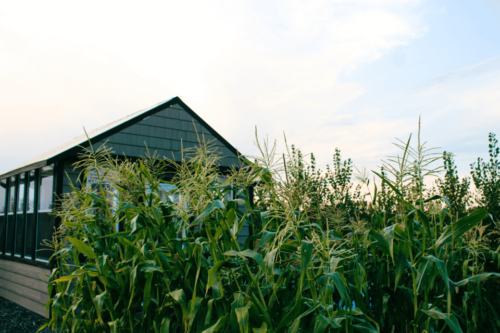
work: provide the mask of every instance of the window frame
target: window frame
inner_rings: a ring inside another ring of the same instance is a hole
[[[4,212],[2,213],[4,216],[4,224],[3,228],[4,234],[3,244],[1,248],[0,249],[0,254],[4,255],[6,254],[7,238],[7,232],[8,214],[7,216],[9,202],[10,188],[10,177],[6,178],[4,178],[5,180],[5,193]]]
[[[36,237],[38,221],[38,204],[39,182],[40,169],[38,168],[26,172],[26,179],[27,181],[25,198],[26,196],[25,205],[25,229],[23,251],[24,249],[24,258],[30,260],[36,260]],[[33,233],[31,248],[30,254],[27,253],[28,233],[28,213],[33,214],[33,218],[34,220],[32,233]],[[34,192],[32,212],[28,211],[29,199],[30,201],[29,195],[30,185],[33,180],[34,184]],[[33,177],[31,174],[33,171]],[[29,257],[25,256],[29,254]]]
[[[38,172],[36,189],[39,192],[35,194],[35,200],[38,200],[35,202],[36,216],[36,224],[34,242],[34,246],[33,250],[34,254],[33,260],[43,263],[49,263],[48,259],[37,257],[38,247],[40,243],[38,237],[38,233],[40,218],[39,213],[52,213],[56,202],[57,197],[55,193],[57,184],[56,163],[37,168]],[[40,192],[42,184],[42,173],[44,167],[52,167],[52,183],[51,202],[51,206],[50,210],[45,209],[41,210],[40,208],[41,204],[41,197]],[[55,220],[53,225],[56,226]]]
[[[16,197],[15,201],[16,203],[14,211],[15,219],[15,231],[14,235],[13,256],[20,258],[24,258],[24,242],[26,231],[26,201],[27,175],[25,171],[16,175],[17,178],[16,183]],[[18,240],[18,219],[19,215],[22,215],[24,219],[24,227],[23,234],[21,238],[21,242],[19,254],[17,254]],[[19,212],[20,197],[21,193],[20,192],[21,177],[24,173],[24,181],[22,197],[23,200],[21,209]]]
[[[17,212],[18,190],[19,185],[18,178],[18,174],[13,176],[9,177],[9,198],[8,202],[9,206],[7,208],[6,231],[5,256],[15,257],[15,241],[17,221]],[[11,205],[10,198],[11,200],[12,180],[15,179],[14,197],[14,203],[15,204]],[[12,225],[14,229],[13,238],[11,246],[8,246],[9,234]],[[12,222],[9,218],[9,214],[12,214]],[[13,211],[11,213],[9,207],[11,206]]]

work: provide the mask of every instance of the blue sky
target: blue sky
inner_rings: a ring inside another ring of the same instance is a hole
[[[283,134],[305,152],[314,152],[321,167],[329,162],[336,146],[341,149],[344,157],[351,157],[357,166],[375,170],[383,157],[398,152],[391,144],[395,138],[405,138],[418,129],[418,117],[422,116],[422,137],[432,146],[455,153],[460,173],[466,176],[470,165],[478,156],[487,157],[487,132],[500,133],[500,0],[465,1],[381,0],[331,0],[327,1],[186,1],[103,2],[89,1],[85,6],[63,1],[31,2],[29,13],[25,3],[13,2],[0,8],[0,171],[6,170],[81,134],[84,127],[93,129],[160,101],[179,96],[230,142],[245,154],[255,154],[254,139],[255,125],[261,137],[267,135],[283,149]]]

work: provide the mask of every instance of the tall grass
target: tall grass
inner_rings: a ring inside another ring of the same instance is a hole
[[[439,172],[431,165],[440,157],[418,140],[414,149],[410,138],[397,144],[401,155],[387,159],[375,182],[366,171],[356,176],[365,185],[377,183],[365,196],[358,185],[353,185],[354,166],[350,160],[342,161],[339,149],[335,151],[333,166],[324,172],[316,169],[314,158],[307,166],[299,149],[291,148],[284,155],[277,155],[273,144],[257,141],[261,154],[243,167],[222,175],[217,167],[221,157],[210,144],[202,141],[198,148],[184,151],[184,162],[179,164],[152,156],[135,162],[114,160],[107,149],[89,150],[77,165],[85,170],[84,178],[94,174],[97,183],[73,188],[73,193],[63,198],[58,214],[62,222],[53,243],[57,265],[48,281],[50,320],[46,326],[74,332],[442,332],[497,332],[500,328],[500,257],[495,227],[487,210],[490,197],[475,196],[478,207],[470,207],[469,182],[458,179],[450,155],[445,155],[445,176],[435,189],[425,188],[425,177]],[[474,180],[478,189],[494,187],[498,151],[495,146],[490,164],[479,161]],[[174,167],[176,176],[171,183],[178,188],[165,194],[162,177]],[[238,242],[238,234],[248,224],[255,234],[243,243]],[[249,186],[255,188],[255,201],[250,201]]]

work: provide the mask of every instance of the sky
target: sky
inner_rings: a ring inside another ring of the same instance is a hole
[[[82,134],[84,128],[91,130],[175,96],[179,97],[243,154],[256,155],[255,130],[261,139],[277,140],[279,149],[284,150],[283,135],[306,154],[313,152],[320,167],[330,163],[336,147],[358,167],[376,171],[384,157],[399,153],[393,143],[396,138],[407,139],[411,132],[415,139],[421,117],[421,136],[428,146],[455,153],[460,175],[467,175],[473,162],[479,157],[488,158],[488,132],[500,133],[500,0],[436,0],[222,1],[95,1],[77,2],[47,1],[9,1],[0,6],[0,173]]]

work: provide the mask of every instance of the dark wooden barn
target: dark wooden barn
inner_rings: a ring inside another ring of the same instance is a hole
[[[76,185],[81,170],[74,170],[73,164],[77,161],[77,156],[88,143],[87,136],[82,135],[23,164],[0,174],[0,295],[42,315],[46,315],[44,305],[48,299],[46,283],[50,274],[49,260],[51,253],[43,248],[41,244],[45,239],[51,239],[56,221],[51,212],[56,198],[70,191],[69,181]],[[197,133],[209,140],[213,140],[224,157],[221,163],[221,169],[240,165],[237,150],[204,121],[179,98],[176,97],[151,108],[139,111],[124,118],[88,133],[94,147],[101,145],[105,142],[118,155],[125,155],[130,158],[137,158],[146,155],[146,145],[152,151],[157,151],[160,156],[174,157],[177,162],[181,159],[181,141],[184,148],[198,145]],[[249,229],[245,229],[240,236],[246,236]]]

